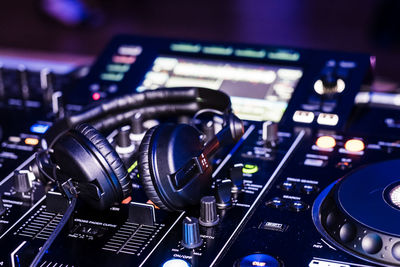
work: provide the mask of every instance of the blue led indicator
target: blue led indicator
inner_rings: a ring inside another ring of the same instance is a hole
[[[49,125],[37,123],[38,124],[35,124],[30,127],[30,131],[34,133],[43,134],[48,130],[50,126]]]

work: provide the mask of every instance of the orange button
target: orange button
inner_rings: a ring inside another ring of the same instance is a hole
[[[35,146],[39,143],[39,139],[35,138],[26,138],[24,142],[25,142],[25,144],[33,146]]]
[[[351,139],[347,141],[344,146],[347,151],[352,152],[359,152],[364,150],[365,148],[364,142],[358,139]]]
[[[316,144],[319,148],[325,149],[329,149],[335,147],[336,143],[336,141],[333,137],[329,136],[321,136],[317,139]]]
[[[128,196],[128,197],[124,199],[121,203],[124,204],[129,204],[132,200],[131,196]]]

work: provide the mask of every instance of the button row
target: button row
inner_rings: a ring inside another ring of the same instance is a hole
[[[309,209],[310,206],[306,203],[300,200],[291,200],[283,199],[279,197],[276,197],[265,203],[266,206],[278,209],[284,209],[296,212],[300,212]]]
[[[294,182],[286,181],[279,186],[279,188],[285,191],[291,192],[295,192],[299,191],[306,194],[311,194],[319,191],[319,189],[317,186],[310,184],[302,184]]]

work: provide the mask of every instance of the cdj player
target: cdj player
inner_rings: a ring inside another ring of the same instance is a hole
[[[0,58],[0,114],[1,138],[0,161],[0,266],[290,266],[329,267],[362,266],[400,266],[400,142],[399,96],[394,92],[379,92],[371,89],[374,57],[362,54],[243,44],[230,44],[124,36],[115,37],[86,73],[60,63],[43,66],[34,62],[14,65],[11,59]]]

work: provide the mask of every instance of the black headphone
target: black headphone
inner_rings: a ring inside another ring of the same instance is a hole
[[[188,206],[197,204],[205,192],[210,188],[212,171],[209,159],[220,147],[237,142],[244,133],[243,123],[231,111],[231,103],[228,95],[220,91],[201,88],[164,88],[136,94],[126,95],[88,108],[83,111],[56,122],[47,133],[43,140],[43,152],[38,154],[36,162],[31,166],[34,173],[43,180],[53,180],[62,188],[65,194],[77,194],[94,209],[104,209],[130,196],[131,192],[131,179],[124,164],[118,154],[107,140],[100,132],[110,130],[129,122],[136,113],[140,113],[146,119],[165,116],[193,114],[202,109],[214,109],[224,114],[224,127],[209,141],[204,146],[201,140],[201,132],[191,125],[166,123],[150,128],[145,134],[139,147],[138,167],[140,180],[147,196],[156,206],[166,210],[182,210]]]

